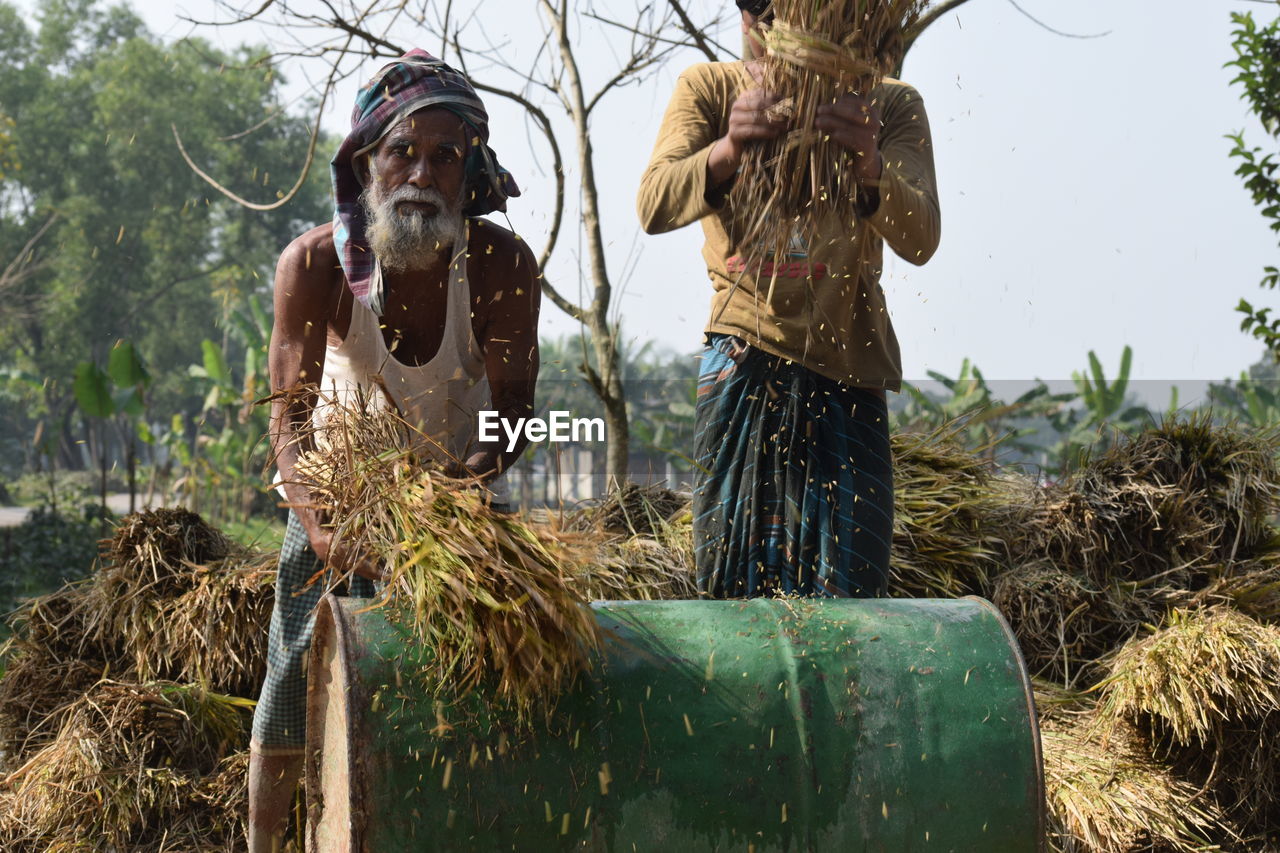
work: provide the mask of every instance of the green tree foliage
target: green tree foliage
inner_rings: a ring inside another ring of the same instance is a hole
[[[40,4],[34,32],[12,4],[0,0],[0,271],[0,296],[6,307],[0,314],[0,366],[47,379],[26,401],[27,412],[61,435],[65,454],[73,426],[73,376],[79,362],[103,364],[116,340],[133,340],[142,359],[155,368],[154,400],[157,410],[199,409],[183,367],[201,360],[201,340],[221,336],[223,349],[236,344],[229,331],[216,328],[249,294],[266,290],[277,253],[302,227],[328,218],[327,181],[319,168],[294,200],[269,214],[250,211],[225,200],[183,162],[174,139],[175,128],[194,161],[243,196],[270,203],[285,193],[303,164],[310,127],[285,113],[276,77],[260,51],[246,48],[226,54],[197,39],[165,45],[145,31],[140,18],[123,6],[105,8],[92,0],[52,0]]]
[[[1266,25],[1259,25],[1250,13],[1233,13],[1232,20],[1235,25],[1233,47],[1237,57],[1227,65],[1238,70],[1233,82],[1244,90],[1241,95],[1274,143],[1280,143],[1280,15]],[[1231,156],[1239,161],[1236,171],[1273,231],[1280,237],[1280,182],[1276,173],[1280,165],[1277,152],[1247,145],[1242,131],[1228,136],[1234,144]],[[1280,318],[1271,318],[1271,308],[1256,308],[1247,300],[1241,299],[1236,309],[1244,315],[1240,328],[1263,342],[1276,359],[1280,361]],[[1280,286],[1280,270],[1274,265],[1265,266],[1261,287],[1273,290]]]

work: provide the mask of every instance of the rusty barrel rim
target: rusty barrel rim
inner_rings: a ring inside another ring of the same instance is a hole
[[[354,702],[359,690],[358,680],[352,678],[351,661],[352,626],[338,598],[332,594],[325,594],[318,603],[312,645],[307,656],[307,718],[309,722],[324,720],[325,726],[308,725],[306,736],[305,777],[308,782],[305,793],[307,822],[305,833],[307,849],[321,851],[321,819],[346,823],[350,830],[345,846],[352,851],[360,849],[366,812],[360,805],[366,801],[367,793],[363,787],[364,776],[355,768],[356,758],[351,746],[359,741],[351,735],[356,718]],[[340,753],[337,757],[328,754],[334,743],[328,724],[336,719],[345,721]],[[329,688],[335,681],[339,685],[341,706],[335,710],[333,703],[335,691]],[[321,680],[332,671],[326,665],[326,655],[332,656],[336,672],[332,680]],[[325,796],[336,789],[345,792],[345,797]],[[332,781],[335,773],[346,780]]]

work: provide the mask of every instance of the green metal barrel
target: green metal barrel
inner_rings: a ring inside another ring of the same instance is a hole
[[[592,607],[608,638],[591,674],[561,698],[550,724],[519,735],[493,722],[445,730],[429,691],[411,676],[423,652],[364,601],[329,597],[322,602],[309,667],[307,784],[309,849],[317,851],[761,851],[959,851],[963,853],[1037,853],[1044,850],[1044,795],[1038,732],[1029,679],[1009,627],[988,601],[976,600],[778,600],[597,603]]]

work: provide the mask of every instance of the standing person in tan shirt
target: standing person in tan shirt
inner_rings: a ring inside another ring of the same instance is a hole
[[[819,111],[813,127],[829,135],[853,156],[858,184],[855,223],[826,219],[807,245],[797,237],[786,258],[738,243],[754,211],[736,210],[726,201],[747,146],[785,134],[790,123],[768,111],[780,99],[759,87],[761,41],[751,39],[756,61],[700,64],[682,73],[666,113],[638,197],[638,212],[647,233],[663,233],[700,220],[705,237],[703,256],[714,289],[698,388],[694,536],[700,589],[718,598],[770,594],[881,596],[886,591],[892,530],[893,492],[885,391],[901,387],[900,354],[880,283],[884,242],[909,263],[925,264],[939,244],[940,221],[929,127],[920,94],[899,80],[886,79],[867,94],[849,93]],[[769,23],[769,0],[738,0],[745,34]]]

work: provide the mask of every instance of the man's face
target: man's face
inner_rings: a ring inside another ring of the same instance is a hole
[[[426,269],[461,236],[467,138],[462,121],[447,109],[426,108],[410,115],[393,128],[370,155],[368,180],[361,198],[368,216],[368,236],[371,249],[384,267],[393,271]]]

